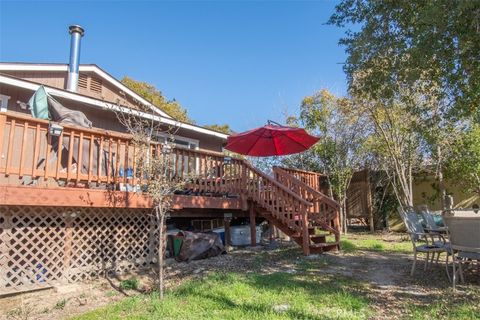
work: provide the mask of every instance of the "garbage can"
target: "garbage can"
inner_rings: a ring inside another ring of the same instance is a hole
[[[173,243],[173,249],[174,257],[176,257],[179,255],[180,251],[183,241],[183,236],[174,235],[173,237],[172,235]]]

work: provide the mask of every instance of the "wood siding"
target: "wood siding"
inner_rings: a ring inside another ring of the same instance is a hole
[[[137,108],[137,103],[135,99],[125,94],[119,89],[92,72],[79,72],[79,82],[78,93],[83,95],[113,103],[118,103],[133,108]],[[3,73],[11,75],[25,80],[34,82],[61,89],[66,89],[67,77],[67,72],[59,71],[54,72],[40,71],[4,71]]]
[[[82,111],[92,123],[93,127],[112,131],[125,132],[124,128],[118,121],[114,113],[108,110],[104,110],[67,99],[59,98],[55,98],[61,103],[69,109]],[[7,85],[0,85],[0,93],[11,97],[8,102],[8,110],[28,114],[30,114],[30,110],[23,110],[17,102],[27,103],[34,92],[29,90]],[[224,141],[220,138],[184,129],[179,129],[176,135],[187,138],[199,140],[199,146],[201,149],[219,152],[221,152]]]

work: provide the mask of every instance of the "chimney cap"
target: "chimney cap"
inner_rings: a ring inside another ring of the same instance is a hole
[[[84,35],[84,31],[83,27],[82,27],[79,25],[73,25],[69,26],[69,33],[71,34],[75,32],[77,32],[82,36]]]

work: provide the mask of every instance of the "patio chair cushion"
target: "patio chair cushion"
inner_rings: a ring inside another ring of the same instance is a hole
[[[426,245],[426,244],[424,245],[416,246],[416,251],[421,252],[443,252],[447,251],[446,247],[442,245],[438,246],[436,245]]]
[[[445,252],[446,250],[450,255],[452,252],[451,244],[448,242],[445,243],[445,244],[441,241],[435,241],[434,244],[436,246],[445,248]]]

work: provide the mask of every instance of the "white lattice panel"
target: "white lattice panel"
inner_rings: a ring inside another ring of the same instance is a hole
[[[11,206],[9,207],[0,207],[0,293],[28,290],[61,282],[73,282],[86,280],[110,273],[119,273],[150,266],[156,245],[154,220],[151,219],[150,210],[134,209],[76,208],[46,207],[29,207]]]

